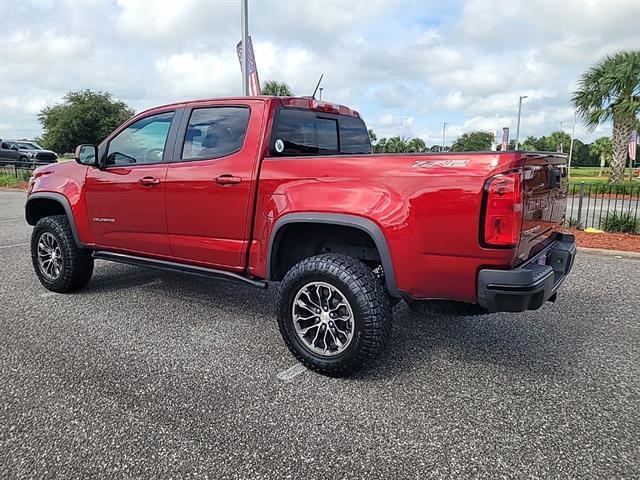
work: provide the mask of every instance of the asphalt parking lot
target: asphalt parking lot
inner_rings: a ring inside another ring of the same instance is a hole
[[[93,280],[80,294],[60,295],[45,291],[32,272],[28,244],[31,229],[23,220],[24,193],[0,191],[0,478],[333,478],[639,478],[640,472],[640,261],[581,254],[556,303],[526,314],[498,314],[476,318],[415,318],[403,304],[396,307],[393,341],[376,367],[349,379],[330,379],[299,369],[281,340],[275,320],[275,289],[261,291],[238,285],[97,261]]]

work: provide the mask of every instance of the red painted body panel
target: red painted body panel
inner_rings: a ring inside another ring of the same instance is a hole
[[[389,246],[398,288],[417,298],[447,298],[470,301],[476,299],[476,273],[482,267],[509,268],[515,259],[515,250],[483,249],[478,242],[481,202],[485,179],[495,173],[513,168],[519,164],[520,153],[484,153],[478,154],[342,156],[310,158],[268,158],[263,161],[260,177],[259,194],[262,213],[256,217],[255,237],[257,241],[252,251],[251,273],[258,277],[264,277],[271,230],[277,219],[289,213],[312,212],[351,214],[371,220],[381,228]],[[423,168],[414,166],[417,161],[470,160],[464,167],[434,166]]]
[[[71,162],[37,169],[33,191],[50,191],[64,194],[71,204],[82,243],[241,272],[253,277],[266,278],[270,240],[275,223],[287,214],[301,212],[348,214],[368,219],[380,227],[389,248],[398,289],[415,298],[445,298],[472,302],[477,300],[477,273],[482,268],[512,268],[516,262],[516,249],[482,248],[479,241],[481,206],[486,178],[501,172],[522,168],[526,156],[519,152],[499,152],[448,154],[371,155],[274,158],[265,157],[275,108],[283,102],[273,97],[241,98],[197,102],[197,106],[218,105],[248,105],[251,109],[248,132],[242,150],[224,158],[149,166],[151,174],[142,168],[105,172]],[[118,207],[124,220],[116,229],[108,223],[96,225],[90,219],[102,216],[101,204],[121,200]],[[145,174],[163,178],[162,188],[147,188],[137,185],[137,179]],[[241,177],[242,183],[225,186],[214,184],[213,179],[223,173]],[[299,108],[312,101],[298,98],[293,104]],[[141,113],[138,117],[167,109],[160,108]],[[358,113],[342,107],[340,113],[354,115]],[[176,109],[190,104],[177,104]]]

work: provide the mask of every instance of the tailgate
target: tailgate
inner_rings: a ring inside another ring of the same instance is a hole
[[[527,153],[524,164],[523,173],[523,218],[521,235],[517,253],[517,263],[521,263],[537,253],[550,243],[560,229],[564,220],[566,205],[566,199],[568,184],[566,160],[565,154],[543,153]]]

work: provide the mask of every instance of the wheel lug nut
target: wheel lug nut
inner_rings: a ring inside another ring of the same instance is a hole
[[[316,313],[321,313],[320,309],[316,309]]]

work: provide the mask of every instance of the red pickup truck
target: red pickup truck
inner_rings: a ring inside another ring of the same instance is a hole
[[[75,161],[37,168],[31,180],[26,205],[26,222],[35,226],[30,244],[35,272],[46,289],[69,293],[85,286],[92,276],[95,258],[227,279],[266,289],[267,281],[280,282],[277,311],[280,331],[291,352],[306,366],[324,374],[343,375],[361,368],[379,355],[390,337],[393,305],[402,298],[415,309],[427,313],[467,314],[535,309],[556,298],[557,289],[571,269],[576,250],[574,237],[560,231],[565,209],[567,180],[566,159],[562,154],[512,151],[471,153],[373,154],[365,124],[358,113],[349,108],[308,98],[266,96],[217,99],[172,104],[142,112],[118,128],[98,146],[79,145]]]

